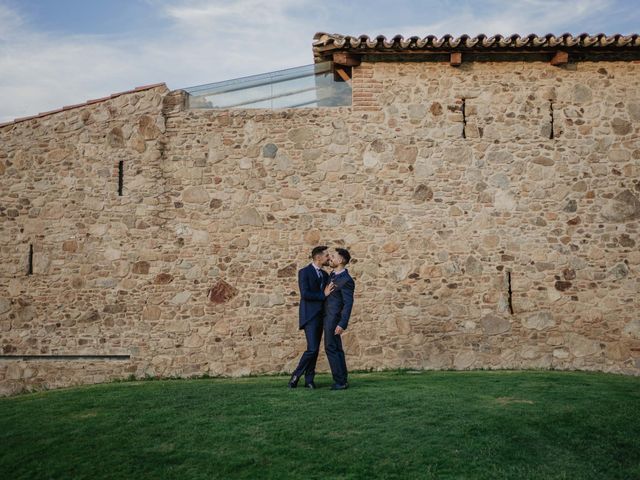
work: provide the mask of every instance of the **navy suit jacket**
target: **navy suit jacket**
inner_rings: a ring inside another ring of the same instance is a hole
[[[342,329],[346,330],[348,325],[354,300],[355,282],[346,269],[339,274],[334,276],[332,280],[336,287],[329,296],[325,299],[325,311],[324,320],[326,328],[335,329],[335,325],[339,325]]]
[[[329,283],[329,275],[321,269],[321,273],[323,277],[322,282],[318,276],[313,265],[310,264],[298,271],[298,281],[301,298],[299,308],[299,328],[303,329],[308,322],[317,319],[322,320],[325,296],[323,291],[325,286]]]

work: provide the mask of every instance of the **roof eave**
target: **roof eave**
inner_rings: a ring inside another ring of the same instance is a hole
[[[497,35],[489,36],[482,34],[472,37],[466,34],[456,37],[445,35],[439,38],[432,35],[424,37],[412,36],[407,38],[397,35],[389,39],[382,35],[372,38],[366,35],[350,36],[320,32],[314,36],[313,49],[315,62],[325,61],[332,58],[333,53],[342,52],[361,55],[377,55],[381,54],[408,55],[420,54],[425,55],[456,52],[469,53],[546,53],[561,50],[576,52],[640,51],[640,34],[623,35],[619,34],[610,35],[600,34],[592,35],[584,33],[576,36],[566,33],[558,36],[551,34],[540,36],[533,34],[522,36],[516,34],[508,36]]]

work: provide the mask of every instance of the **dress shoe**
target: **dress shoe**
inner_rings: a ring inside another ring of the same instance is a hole
[[[331,390],[343,390],[348,388],[348,383],[344,383],[346,384],[334,384],[331,386]]]
[[[296,388],[300,377],[294,374],[291,377],[289,382],[288,383],[288,387],[291,388]]]
[[[317,388],[314,382],[308,382],[310,383],[305,383],[305,388],[311,389],[315,389]]]

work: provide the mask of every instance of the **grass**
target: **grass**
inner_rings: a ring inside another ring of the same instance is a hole
[[[350,478],[597,479],[640,479],[640,378],[595,373],[490,371],[413,373],[399,372],[351,374],[349,391],[329,391],[330,377],[318,376],[319,391],[286,389],[287,377],[274,377],[122,382],[22,395],[0,400],[0,479],[200,479],[225,478],[276,479]]]

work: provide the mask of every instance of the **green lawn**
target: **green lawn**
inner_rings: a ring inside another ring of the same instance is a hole
[[[330,379],[324,374],[317,378],[320,390],[286,389],[287,377],[270,377],[124,382],[29,394],[0,399],[0,479],[103,479],[303,478],[391,478],[636,479],[640,478],[640,378],[595,373],[480,371],[474,372],[393,372],[352,374],[348,391],[329,391]]]

